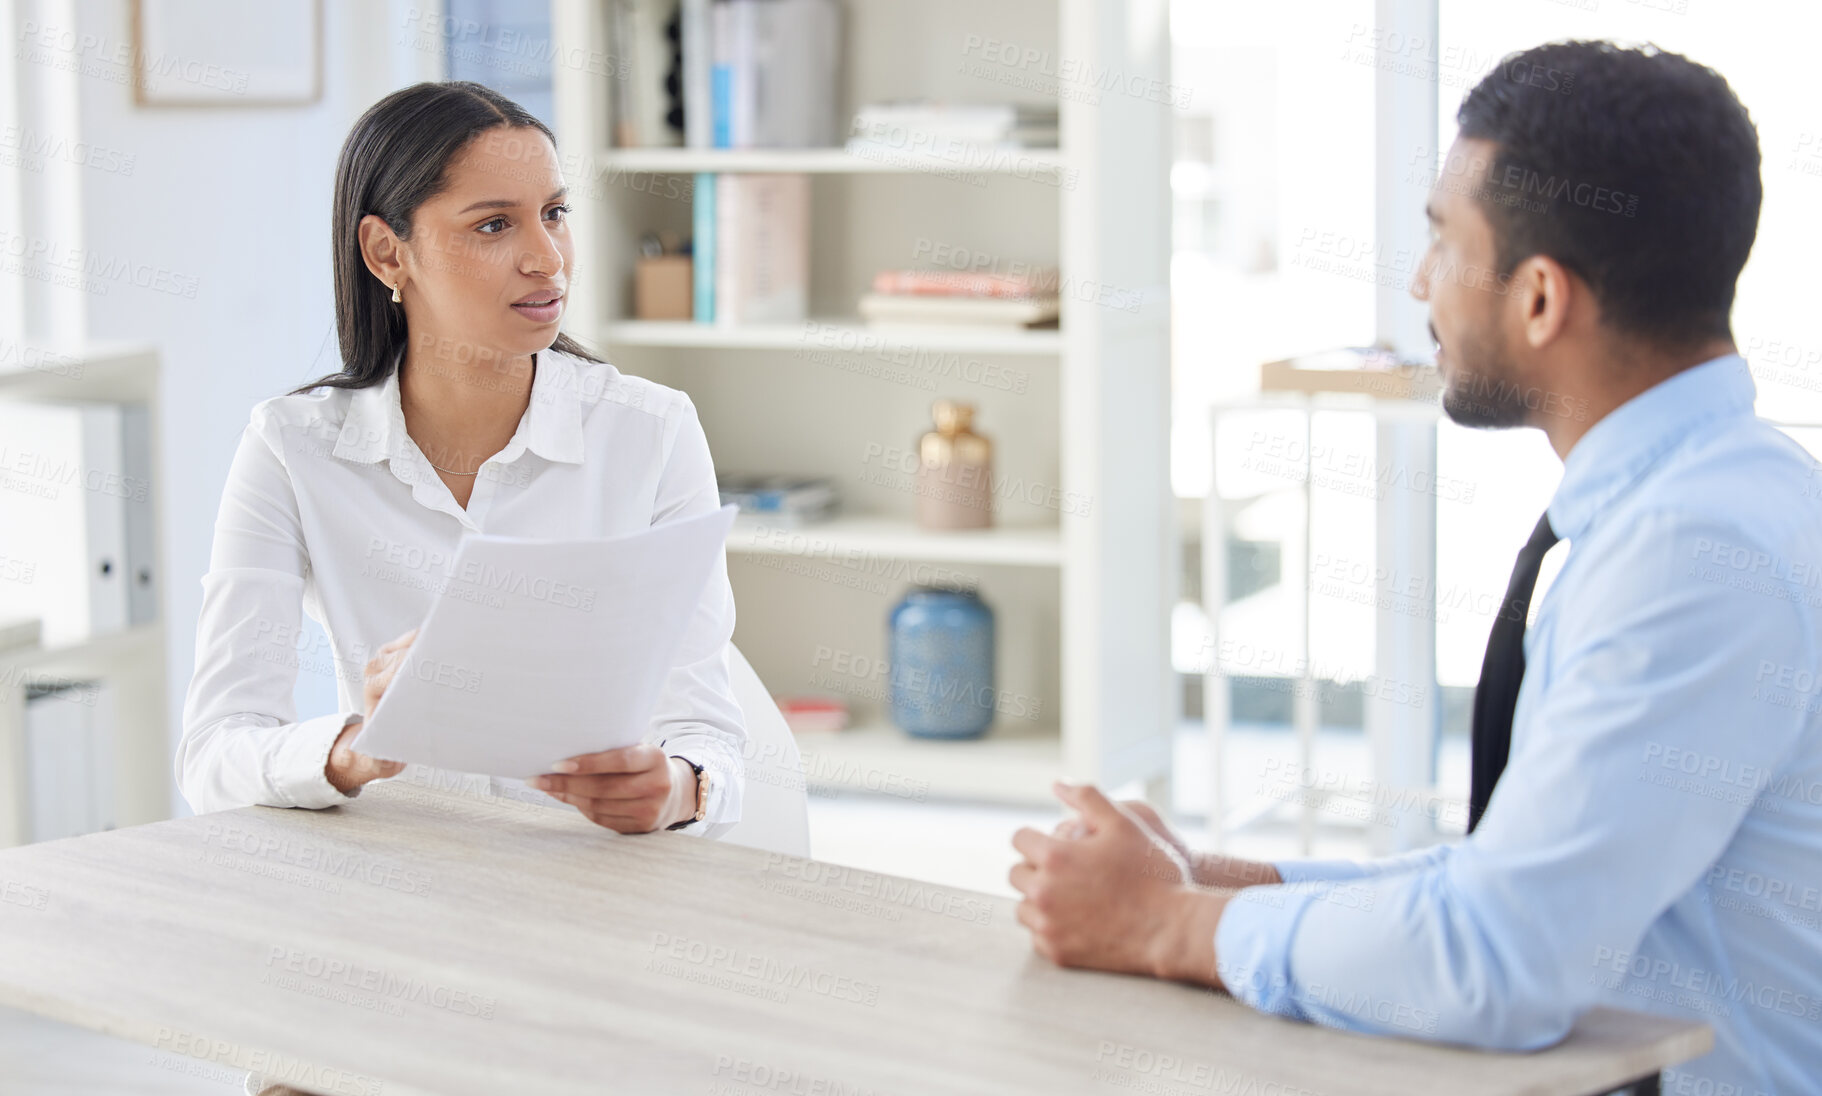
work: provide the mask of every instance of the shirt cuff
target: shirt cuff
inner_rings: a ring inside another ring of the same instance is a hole
[[[285,736],[272,756],[268,782],[286,806],[299,808],[318,809],[349,802],[355,796],[345,795],[327,780],[326,767],[333,745],[345,727],[362,719],[358,712],[331,714],[300,722]]]
[[[1226,905],[1216,931],[1217,972],[1232,996],[1259,1011],[1301,1020],[1308,1019],[1297,1004],[1290,964],[1290,949],[1298,923],[1307,907],[1318,898],[1325,884],[1254,886],[1237,892]]]

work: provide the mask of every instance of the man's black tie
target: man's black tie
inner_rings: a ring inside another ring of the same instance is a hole
[[[1472,718],[1471,779],[1467,832],[1475,830],[1509,758],[1513,719],[1520,686],[1526,668],[1523,641],[1529,609],[1543,557],[1559,538],[1549,524],[1547,513],[1541,516],[1528,542],[1519,553],[1505,595],[1492,626],[1475,695]]]

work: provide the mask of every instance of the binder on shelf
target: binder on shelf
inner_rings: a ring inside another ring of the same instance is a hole
[[[0,570],[0,615],[40,618],[45,646],[61,646],[156,618],[154,546],[152,523],[149,426],[144,406],[98,402],[42,401],[0,401],[0,528],[7,530],[4,570]]]
[[[837,111],[841,10],[836,0],[720,0],[711,4],[703,23],[707,30],[707,84],[712,116],[708,122],[709,144],[719,148],[824,148],[838,145],[842,126]],[[693,44],[688,33],[691,15],[685,0],[684,81],[687,90],[692,69],[702,63],[690,56]]]
[[[115,756],[110,692],[97,683],[86,682],[28,689],[24,722],[28,840],[37,842],[81,835],[114,828]]]
[[[122,500],[125,512],[125,576],[127,584],[129,627],[151,623],[158,618],[155,520],[150,491],[132,491]],[[152,459],[150,408],[142,404],[128,404],[121,407],[122,456],[129,474],[148,482]]]
[[[842,135],[835,94],[840,58],[839,7],[834,0],[736,0],[753,11],[750,128],[744,148],[820,148],[837,146]]]

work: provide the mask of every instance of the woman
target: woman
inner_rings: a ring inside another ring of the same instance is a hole
[[[558,538],[610,537],[719,508],[715,474],[694,406],[685,394],[617,371],[559,332],[574,271],[565,187],[550,130],[515,103],[476,83],[422,83],[383,98],[357,122],[340,152],[332,217],[335,296],[342,371],[255,407],[234,459],[219,511],[176,767],[178,785],[198,813],[255,804],[319,808],[347,801],[371,780],[396,775],[404,766],[362,755],[349,745],[387,686],[440,590],[465,532]],[[745,727],[726,669],[735,609],[723,559],[717,566],[667,680],[645,744],[570,759],[531,784],[623,834],[673,828],[716,837],[739,819]],[[301,610],[322,624],[331,644],[341,711],[298,722],[293,710]]]

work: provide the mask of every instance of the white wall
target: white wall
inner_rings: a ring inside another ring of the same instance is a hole
[[[115,282],[87,299],[89,335],[94,339],[153,343],[161,350],[164,609],[169,649],[170,726],[175,737],[193,664],[195,627],[222,483],[251,405],[337,367],[329,244],[331,188],[337,151],[351,124],[372,102],[395,88],[436,75],[439,58],[414,46],[409,14],[423,6],[390,0],[324,0],[324,95],[314,104],[287,107],[157,108],[135,106],[128,85],[92,75],[80,80],[80,138],[133,157],[132,173],[87,170],[83,183],[83,246],[97,256],[148,264],[196,280],[194,298]],[[83,0],[76,11],[80,33],[109,44],[130,42],[128,0]]]

